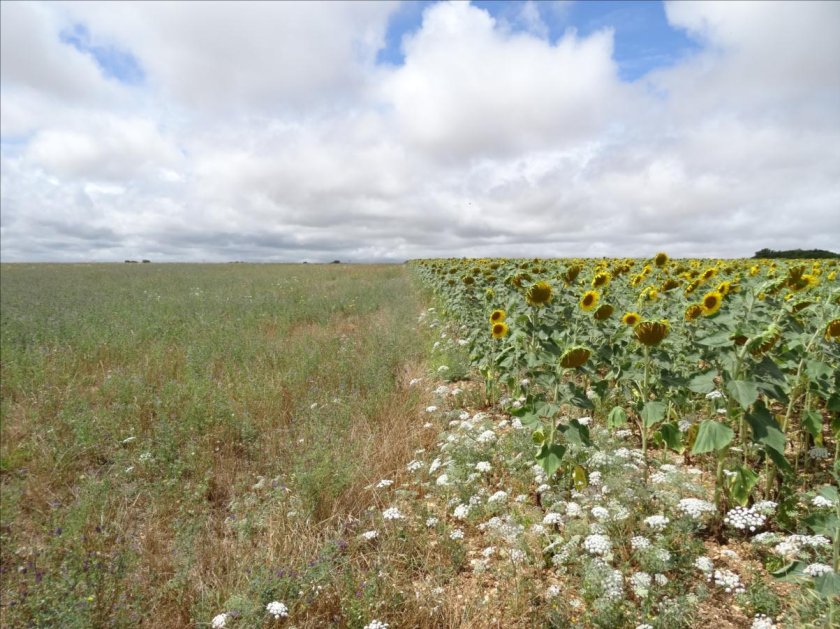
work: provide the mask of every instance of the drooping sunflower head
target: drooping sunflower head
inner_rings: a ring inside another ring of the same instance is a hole
[[[506,317],[506,312],[501,309],[496,309],[491,313],[490,318],[490,323],[497,323],[504,322]]]
[[[491,326],[491,334],[494,339],[501,339],[507,335],[509,331],[508,325],[502,321],[495,323]]]
[[[595,275],[592,281],[592,288],[601,288],[606,286],[609,284],[611,277],[608,272],[604,271],[605,272],[600,272]]]
[[[721,293],[717,291],[711,291],[704,296],[701,304],[702,306],[704,316],[713,316],[720,308],[722,303],[723,297]]]
[[[828,340],[832,340],[840,342],[840,318],[832,320],[827,326],[825,333],[825,338]]]
[[[564,274],[563,277],[566,283],[569,284],[573,283],[577,278],[581,271],[581,267],[577,265],[573,265],[568,268]]]
[[[662,267],[667,264],[669,260],[669,256],[664,252],[658,252],[654,258],[654,262],[657,267]]]
[[[634,330],[634,334],[639,342],[647,346],[654,346],[658,344],[667,337],[671,327],[665,319],[660,321],[644,321],[635,326]]]
[[[732,284],[730,280],[725,280],[719,284],[716,290],[724,296],[728,295],[732,288]]]
[[[463,284],[467,286],[472,286],[475,282],[475,278],[471,275],[465,275],[461,277]]]
[[[697,319],[703,312],[703,306],[700,304],[692,304],[687,307],[685,314],[685,321],[693,321]]]
[[[591,355],[591,350],[582,346],[577,346],[568,349],[561,355],[560,362],[561,367],[566,368],[578,368],[582,366],[587,362]]]
[[[773,322],[763,333],[749,340],[748,349],[754,356],[759,356],[769,351],[781,339],[781,328]]]
[[[667,292],[678,288],[681,284],[679,280],[673,278],[669,278],[662,284],[661,288],[663,292]]]
[[[550,302],[552,297],[552,288],[546,281],[541,281],[532,285],[528,290],[526,296],[526,300],[529,305],[538,307],[546,304]]]
[[[717,267],[710,267],[704,271],[701,277],[703,281],[707,281],[716,275],[717,275],[718,271]]]
[[[636,311],[631,311],[625,313],[622,318],[622,323],[628,326],[632,327],[639,323],[641,319],[640,315]]]
[[[608,319],[612,315],[614,311],[614,307],[609,304],[603,304],[595,311],[594,316],[595,319],[601,321]]]
[[[580,307],[585,311],[589,311],[595,308],[599,299],[599,295],[597,291],[592,290],[585,292],[580,301]]]

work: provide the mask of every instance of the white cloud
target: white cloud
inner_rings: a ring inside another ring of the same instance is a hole
[[[664,247],[673,255],[747,255],[764,246],[836,248],[840,237],[840,55],[836,46],[840,20],[835,3],[677,3],[666,6],[669,21],[705,43],[700,53],[630,84],[619,80],[609,29],[583,37],[570,30],[552,46],[532,4],[515,5],[509,17],[496,23],[486,12],[461,2],[428,7],[421,28],[404,42],[405,65],[375,66],[391,5],[348,3],[168,4],[158,3],[25,4],[3,3],[2,250],[3,259],[321,259],[393,260],[432,255],[647,255]],[[95,42],[131,52],[145,72],[145,84],[130,88],[105,79],[91,58],[58,41],[58,32],[81,21]],[[31,50],[6,57],[6,33],[25,33]]]

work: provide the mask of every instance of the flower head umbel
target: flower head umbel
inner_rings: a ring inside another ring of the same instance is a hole
[[[266,611],[276,619],[288,616],[288,609],[286,605],[280,602],[276,601],[272,601],[266,605]]]

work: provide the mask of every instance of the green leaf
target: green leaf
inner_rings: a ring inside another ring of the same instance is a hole
[[[789,581],[799,581],[804,574],[803,571],[806,564],[801,561],[795,561],[780,569],[772,572],[772,576],[778,579]]]
[[[627,422],[627,415],[624,409],[619,406],[615,406],[610,412],[607,418],[608,427],[615,428],[625,425]]]
[[[682,433],[680,432],[677,424],[673,422],[661,424],[659,431],[665,444],[671,449],[678,453],[681,453],[686,449],[682,442]]]
[[[727,331],[719,332],[698,340],[697,343],[708,347],[723,347],[732,345],[731,333]]]
[[[833,372],[832,368],[825,363],[815,360],[807,360],[805,366],[805,372],[811,380],[818,380],[824,377],[830,376]]]
[[[827,485],[822,487],[819,491],[819,495],[831,501],[836,504],[840,499],[837,488],[831,485]]]
[[[526,412],[526,413],[520,416],[520,420],[523,426],[530,427],[538,427],[541,423],[540,419],[534,414],[530,412]]]
[[[549,478],[557,471],[561,464],[566,448],[559,444],[543,444],[536,456],[536,460],[546,473]]]
[[[741,506],[746,506],[751,492],[757,482],[759,477],[750,468],[743,466],[738,466],[735,471],[735,476],[730,479],[730,496]]]
[[[757,402],[751,411],[745,414],[745,418],[751,427],[752,437],[753,441],[775,450],[783,455],[785,451],[786,440],[784,434],[778,424],[769,411],[762,402]]]
[[[591,445],[590,437],[588,428],[580,423],[575,419],[564,425],[558,425],[558,430],[562,432],[567,440],[571,443],[578,445],[587,446]]]
[[[700,424],[696,440],[692,449],[692,454],[701,454],[709,452],[722,450],[730,444],[734,437],[734,432],[729,426],[713,420],[706,420]]]
[[[689,390],[698,393],[704,394],[709,393],[715,389],[714,377],[718,374],[713,370],[702,374],[698,375],[690,379],[688,385]]]
[[[650,427],[660,422],[664,419],[667,407],[663,402],[657,401],[650,401],[645,404],[641,414],[644,427]]]
[[[793,469],[783,453],[773,448],[765,447],[765,451],[776,466],[776,467],[784,472],[792,473]]]
[[[745,410],[758,399],[758,387],[755,382],[739,380],[733,380],[726,383],[726,389],[741,406]]]
[[[807,410],[802,414],[801,421],[802,425],[812,437],[816,438],[822,434],[822,416],[818,411],[812,410]]]
[[[840,413],[840,393],[834,393],[829,399],[827,403],[827,409],[835,413]]]
[[[827,512],[829,513],[813,513],[804,519],[804,521],[814,533],[833,538],[840,530],[840,521],[835,513]]]
[[[823,598],[831,598],[840,594],[840,574],[833,572],[829,573],[823,574],[814,579],[814,588]]]

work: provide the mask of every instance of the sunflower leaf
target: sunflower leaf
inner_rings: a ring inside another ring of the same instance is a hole
[[[706,420],[700,424],[697,436],[692,450],[692,454],[701,454],[709,452],[723,450],[730,444],[734,437],[734,432],[729,426],[713,420]]]

